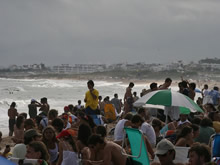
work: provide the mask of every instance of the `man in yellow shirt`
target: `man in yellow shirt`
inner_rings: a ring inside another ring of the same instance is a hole
[[[98,104],[98,98],[99,94],[98,90],[94,89],[94,82],[91,80],[90,79],[87,83],[88,89],[90,89],[86,92],[84,102],[85,100],[86,105],[85,106],[85,113],[88,115],[93,115],[97,114]]]

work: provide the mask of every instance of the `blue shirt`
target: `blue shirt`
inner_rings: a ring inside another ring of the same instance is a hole
[[[220,96],[219,92],[216,90],[211,90],[209,93],[209,94],[212,98],[213,102],[214,105],[218,105],[218,103]]]

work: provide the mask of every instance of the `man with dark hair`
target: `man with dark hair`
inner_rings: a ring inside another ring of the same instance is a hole
[[[108,141],[104,140],[100,135],[93,134],[95,135],[91,135],[88,140],[88,145],[91,150],[94,154],[94,157],[91,157],[91,161],[100,161],[100,165],[112,165],[110,164],[119,165],[126,165],[127,156],[123,155],[121,151],[122,151],[122,147],[119,145],[113,142]]]
[[[154,91],[158,90],[157,83],[154,82],[150,84],[150,89],[147,90],[145,89],[142,90],[141,97],[153,91]]]
[[[219,88],[217,86],[213,87],[213,91],[212,89],[208,94],[210,96],[211,96],[213,103],[213,104],[217,109],[218,104],[219,106],[220,101],[220,97]]]
[[[27,130],[24,134],[24,144],[22,143],[16,144],[13,149],[12,152],[12,157],[22,159],[24,159],[26,154],[26,145],[27,145],[32,142],[35,141],[41,141],[41,134],[39,133],[34,129],[31,129]]]
[[[155,162],[150,165],[182,165],[182,163],[175,163],[173,162],[175,158],[176,150],[175,152],[175,147],[169,140],[165,139],[161,140],[157,145],[155,154],[156,154],[160,162],[160,163]]]
[[[131,120],[132,126],[133,128],[138,129],[141,127],[144,122],[144,119],[139,115],[134,115]],[[144,139],[147,149],[151,156],[151,158],[154,158],[154,154],[151,143],[149,141],[147,136],[144,136]]]
[[[124,113],[126,114],[131,111],[133,106],[132,107],[133,102],[132,89],[134,87],[134,83],[132,82],[130,82],[128,88],[127,86],[126,91],[124,97]]]
[[[91,80],[90,79],[87,83],[88,89],[90,89],[86,92],[84,102],[85,100],[86,105],[85,103],[85,113],[88,115],[95,115],[97,114],[98,104],[98,100],[99,94],[98,90],[94,89],[94,82]]]
[[[131,120],[133,116],[132,113],[127,113],[124,117],[124,118],[118,121],[115,127],[114,132],[114,140],[116,143],[121,145],[122,143],[123,137],[124,133],[123,135],[124,126],[125,127],[131,126]]]
[[[207,163],[211,161],[211,153],[210,149],[207,145],[198,143],[196,143],[192,145],[188,152],[189,158],[189,164],[192,165],[205,165],[203,164]]]
[[[115,92],[114,97],[115,98],[111,99],[111,103],[115,106],[117,113],[120,114],[121,112],[121,104],[119,99],[118,98],[118,94],[116,93]]]
[[[168,89],[170,86],[172,82],[172,79],[170,78],[166,78],[164,84],[162,84],[159,88],[160,90],[164,89]]]
[[[138,114],[143,118],[144,122],[142,124],[140,129],[147,138],[149,141],[152,147],[154,148],[156,144],[156,136],[155,132],[153,128],[150,124],[146,122],[147,117],[146,114],[146,110],[144,108],[140,108],[138,111]]]

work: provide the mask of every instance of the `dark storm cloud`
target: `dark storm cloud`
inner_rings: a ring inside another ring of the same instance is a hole
[[[160,63],[178,60],[192,61],[207,57],[219,57],[220,47],[220,24],[219,20],[220,10],[220,2],[215,0],[194,0],[190,1],[186,0],[125,0],[31,0],[10,1],[4,0],[0,2],[0,20],[1,24],[0,33],[0,66],[15,64],[30,64],[42,62],[49,65],[54,65],[64,63],[74,64],[77,63],[108,63],[127,62],[129,63],[142,61],[148,63],[156,62]]]

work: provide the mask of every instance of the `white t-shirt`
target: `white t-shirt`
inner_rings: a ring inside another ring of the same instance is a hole
[[[115,127],[114,134],[114,141],[118,141],[123,140],[124,130],[124,125],[126,121],[129,121],[126,119],[121,119],[123,120],[119,120]]]
[[[40,123],[43,127],[43,129],[47,127],[48,125],[48,118],[47,117],[43,118],[40,122]]]
[[[148,137],[147,138],[152,147],[155,147],[156,143],[156,136],[155,132],[153,128],[149,123],[145,122],[141,125],[140,131],[141,130],[144,135]]]

